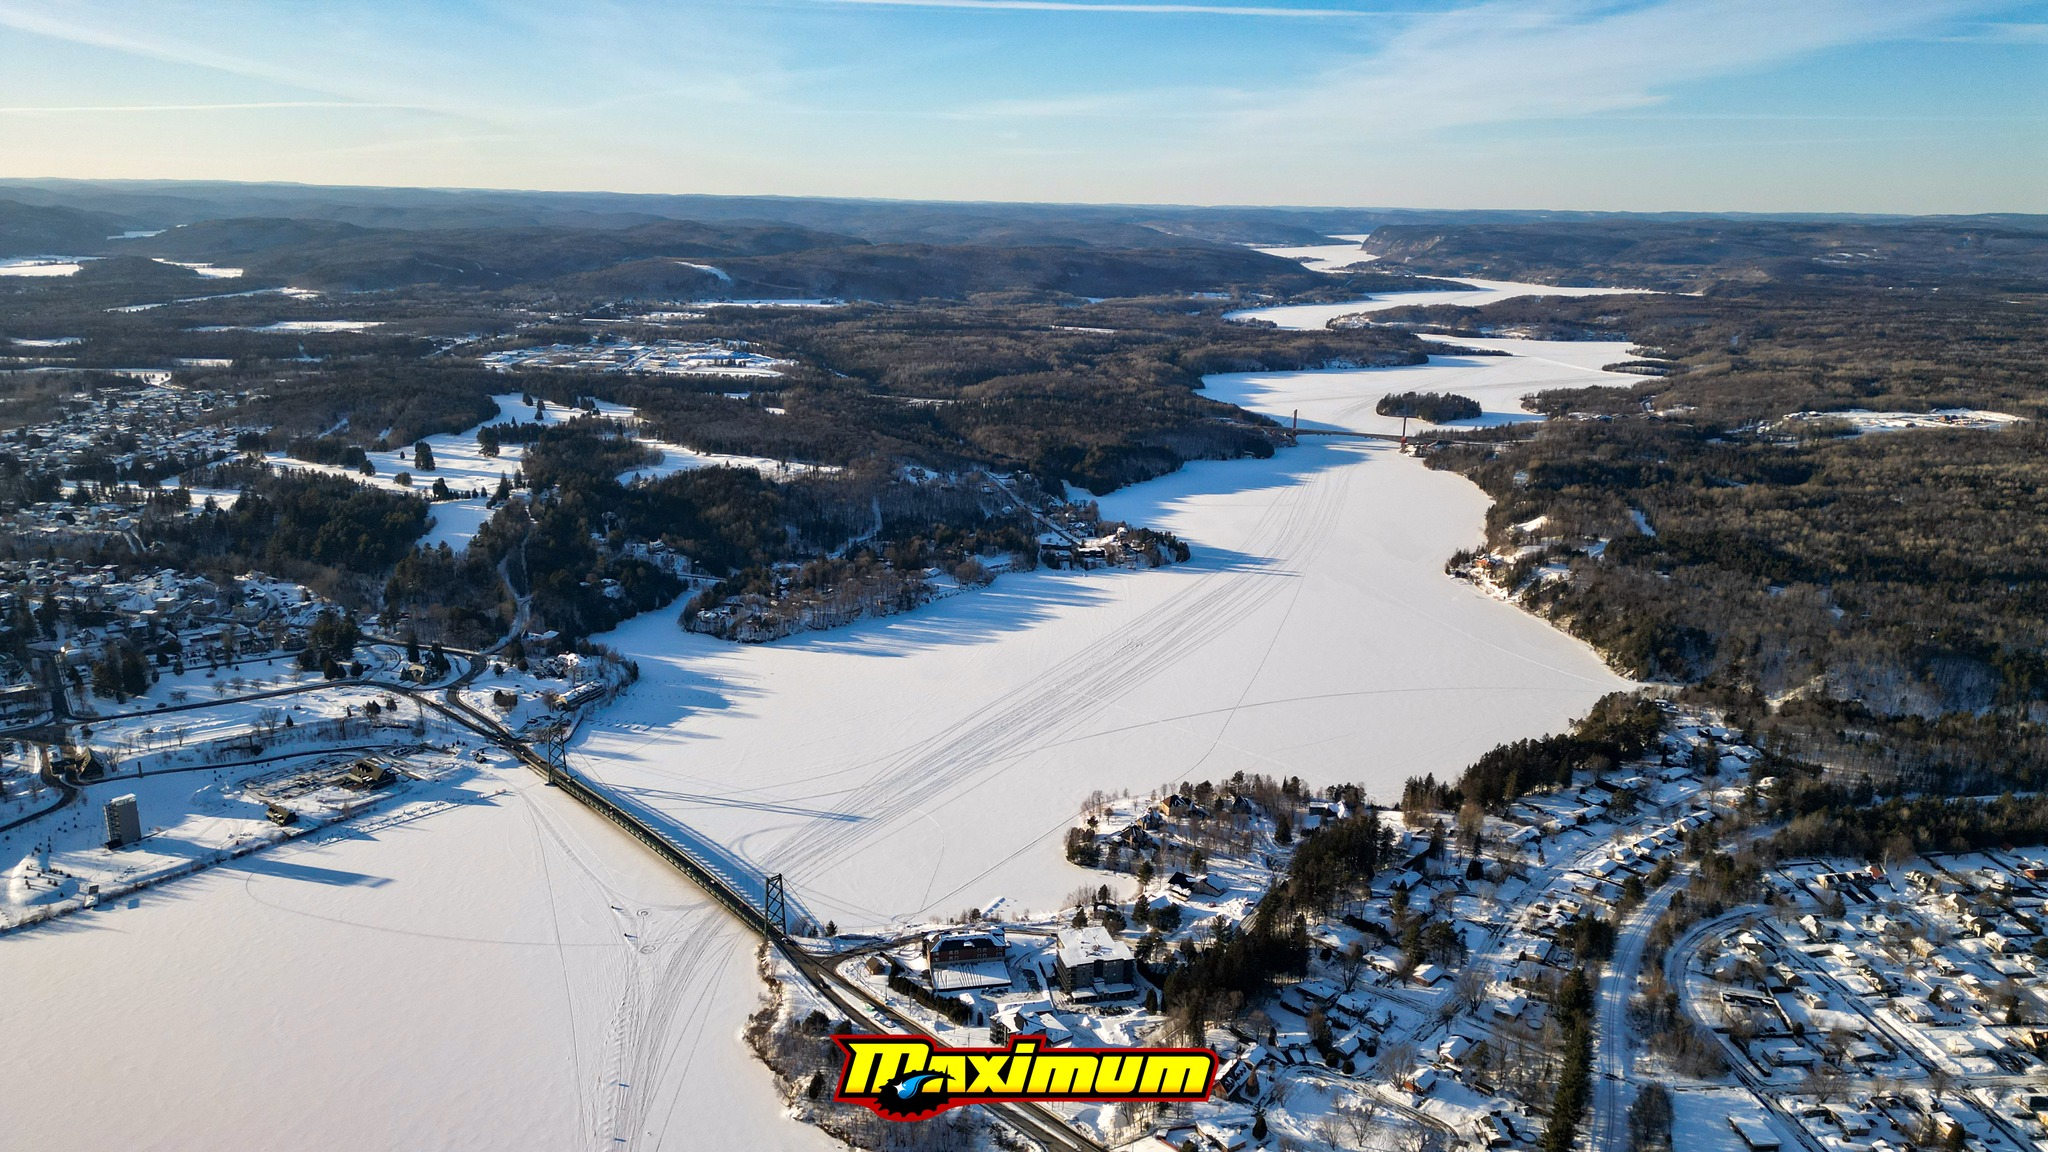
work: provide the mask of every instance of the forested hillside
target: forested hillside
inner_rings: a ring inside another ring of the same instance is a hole
[[[1509,329],[1560,338],[1631,338],[1646,378],[1632,389],[1549,393],[1531,402],[1551,417],[1532,438],[1449,450],[1431,462],[1467,474],[1493,495],[1490,541],[1509,550],[1543,544],[1510,579],[1547,560],[1568,564],[1571,579],[1528,584],[1525,602],[1597,645],[1630,674],[1692,685],[1776,737],[1776,748],[1897,786],[1990,790],[2048,779],[2041,726],[2048,710],[2048,410],[2048,285],[1987,287],[2008,274],[2005,254],[1955,261],[1944,284],[1886,285],[1716,281],[1725,268],[1699,271],[1705,295],[1513,300],[1481,310],[1411,310],[1387,318],[1470,334]],[[1931,413],[1938,409],[1982,409],[2027,418],[2003,427],[1956,427],[1931,414],[1900,430],[1866,431],[1833,411]],[[1459,248],[1487,244],[1489,237],[1454,237]],[[1545,516],[1534,534],[1515,529]]]
[[[1898,220],[1843,218],[1802,220],[1715,217],[1669,219],[1615,218],[1572,221],[1507,221],[1483,224],[1393,224],[1375,229],[1364,247],[1389,267],[1429,275],[1466,275],[1550,283],[1654,288],[1690,292],[1723,286],[1760,289],[1865,287],[1887,289],[1969,283],[1990,289],[2037,287],[2048,274],[2048,216],[1979,216]]]

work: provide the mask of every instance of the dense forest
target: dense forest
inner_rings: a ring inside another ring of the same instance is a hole
[[[404,556],[427,526],[428,502],[359,485],[345,479],[298,471],[277,472],[257,467],[229,466],[211,470],[206,478],[242,493],[229,507],[208,506],[192,511],[154,506],[142,525],[143,538],[189,569],[231,575],[259,568],[342,595],[361,586],[361,579],[388,570]]]
[[[1468,335],[1510,328],[1562,339],[1631,339],[1634,357],[1658,371],[1632,387],[1547,393],[1532,402],[1550,417],[1531,437],[1517,431],[1453,447],[1430,461],[1470,476],[1495,499],[1487,525],[1495,546],[1536,545],[1507,576],[1512,585],[1543,561],[1567,564],[1572,579],[1529,584],[1524,602],[1596,645],[1628,674],[1688,685],[1700,697],[1725,706],[1782,751],[1893,787],[1993,791],[2000,781],[2036,786],[2047,768],[2040,724],[2048,718],[2048,431],[2048,297],[2003,284],[2031,233],[2003,234],[1980,261],[1956,257],[1944,283],[1917,288],[1774,278],[1770,261],[1704,261],[1693,273],[1704,295],[1510,300],[1481,310],[1407,309],[1389,319]],[[1946,427],[1934,416],[1915,429],[1860,434],[1848,420],[1783,421],[1789,413],[1861,410],[1928,413],[1940,408],[1992,410],[2026,418],[1997,430]],[[1899,244],[1966,252],[1977,232],[1957,225],[1942,246],[1926,235]],[[1541,517],[1543,539],[1530,541],[1511,527]],[[1733,266],[1763,279],[1748,285],[1726,275]],[[1934,277],[1931,264],[1901,279]]]
[[[1096,302],[991,301],[910,308],[859,306],[833,310],[720,312],[704,320],[625,334],[679,338],[738,338],[801,362],[788,378],[737,400],[709,385],[648,378],[577,382],[594,395],[636,407],[657,436],[703,450],[845,465],[878,455],[912,458],[935,467],[979,466],[1022,471],[1100,493],[1176,469],[1186,460],[1270,454],[1272,443],[1263,420],[1200,395],[1201,376],[1213,372],[1421,362],[1424,353],[1408,334],[1390,331],[1296,333],[1223,322],[1221,304],[1195,305],[1185,298],[1143,298]]]
[[[1185,272],[1189,286],[1222,284],[1214,300],[1182,293],[1089,300],[1065,290],[1018,292],[909,305],[858,304],[832,309],[716,309],[649,322],[613,294],[568,298],[426,286],[375,294],[218,293],[219,280],[139,257],[108,257],[71,276],[0,282],[0,338],[74,341],[20,358],[38,368],[76,371],[170,362],[181,386],[232,398],[213,418],[267,428],[269,450],[324,439],[374,452],[490,420],[493,394],[521,390],[566,404],[586,395],[634,406],[655,436],[700,450],[840,465],[876,458],[1024,471],[1099,493],[1172,470],[1187,460],[1265,454],[1272,446],[1263,421],[1199,394],[1205,372],[1419,363],[1425,354],[1411,335],[1390,329],[1295,334],[1221,319],[1242,293],[1260,292],[1272,265],[1301,294],[1365,291],[1374,279],[1288,272],[1291,263],[1236,249],[1258,272],[1216,281],[1166,248],[1148,256]],[[540,370],[511,377],[477,367],[473,357],[489,351],[540,344],[588,342],[601,334],[637,339],[741,340],[794,363],[783,375],[740,397],[721,379]],[[32,420],[33,407],[8,405],[0,419]]]
[[[1597,777],[1654,748],[1665,721],[1654,702],[1626,693],[1612,693],[1603,697],[1566,733],[1523,739],[1497,746],[1464,769],[1456,781],[1438,782],[1433,775],[1408,778],[1403,787],[1402,808],[1413,819],[1420,820],[1435,812],[1457,810],[1469,803],[1491,811],[1539,789],[1569,786],[1576,772],[1590,772]]]
[[[1455,420],[1477,418],[1482,412],[1481,405],[1468,397],[1454,394],[1411,391],[1384,396],[1376,402],[1375,411],[1380,416],[1417,418],[1434,423],[1444,423]]]

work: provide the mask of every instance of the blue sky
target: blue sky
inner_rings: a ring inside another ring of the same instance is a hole
[[[271,180],[329,183],[1016,200],[1669,210],[2048,211],[2048,3],[1936,0],[1545,0],[1523,4],[1402,0],[668,0],[188,3],[0,0],[0,175]]]

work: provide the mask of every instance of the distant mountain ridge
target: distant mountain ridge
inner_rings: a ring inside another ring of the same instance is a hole
[[[1715,217],[1441,225],[1388,225],[1375,230],[1364,245],[1384,267],[1428,275],[1478,277],[1580,285],[1616,285],[1673,290],[1788,283],[1917,285],[1951,282],[1959,276],[2031,291],[2048,279],[2048,216],[1915,217],[1897,220],[1781,220]]]
[[[72,208],[29,204],[0,199],[0,259],[50,255],[77,255],[98,252],[106,245],[108,237],[119,234],[130,227],[125,219],[109,213]]]
[[[151,257],[242,268],[245,288],[289,285],[327,291],[376,291],[418,286],[491,290],[541,286],[605,299],[832,298],[903,301],[1021,290],[1091,297],[1225,290],[1291,294],[1357,288],[1247,247],[1328,242],[1329,235],[1371,232],[1366,248],[1385,271],[1678,289],[1805,280],[1911,282],[1924,271],[1945,274],[1957,262],[1992,281],[2038,282],[2048,266],[2048,216],[1907,217],[1634,215],[1601,213],[913,202],[851,199],[323,187],[273,184],[0,180],[0,256]]]
[[[1914,217],[1815,213],[1614,213],[1548,210],[1438,210],[1374,207],[1134,205],[925,201],[811,197],[355,187],[191,181],[115,181],[0,179],[0,198],[28,205],[104,213],[139,227],[158,228],[218,219],[267,217],[327,220],[370,228],[459,229],[547,226],[597,230],[630,228],[662,220],[690,220],[709,224],[790,225],[882,243],[1094,244],[1121,247],[1172,246],[1194,239],[1223,244],[1298,244],[1389,225],[1463,225],[1681,221],[1706,217],[1735,221],[1900,223]],[[1979,221],[1989,226],[2048,228],[2048,216],[1919,217],[1928,221]]]

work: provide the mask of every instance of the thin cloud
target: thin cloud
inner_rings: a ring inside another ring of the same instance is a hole
[[[1972,43],[2048,44],[2048,23],[2012,23],[1988,23],[1978,26],[1975,31],[1955,35],[1930,37],[1943,42]]]
[[[241,77],[297,87],[303,90],[315,87],[302,72],[175,40],[129,34],[87,21],[65,19],[45,9],[0,2],[0,27],[30,34],[184,66],[201,68]]]
[[[142,2],[80,6],[0,0],[0,28],[268,85],[286,100],[303,95],[361,107],[392,106],[477,123],[515,125],[666,97],[724,104],[752,102],[789,82],[770,49],[722,26],[713,37],[705,18],[680,7],[641,11],[615,5],[564,8],[535,0],[509,0],[494,7],[489,22],[425,6],[365,12],[345,21],[325,8],[303,11],[259,8],[230,21],[217,12]],[[725,50],[689,58],[685,68],[665,46],[679,41],[718,45]],[[319,53],[276,52],[271,45],[321,37]]]
[[[1818,0],[1789,6],[1780,0],[1668,0],[1632,5],[1560,0],[1544,4],[1494,2],[1449,11],[1409,23],[1376,52],[1329,71],[1290,96],[1244,116],[1244,127],[1264,133],[1291,123],[1322,135],[1356,139],[1404,136],[1457,126],[1573,118],[1654,108],[1675,86],[1755,71],[1833,49],[1922,34],[1954,17],[1989,5],[1971,0],[1924,0],[1908,5],[1874,5],[1855,0]]]
[[[1310,8],[1172,3],[1090,3],[1085,0],[814,0],[819,3],[852,6],[994,11],[1022,11],[1157,15],[1206,15],[1242,17],[1298,18],[1371,18],[1415,15],[1416,13],[1372,9]]]
[[[242,110],[297,109],[319,109],[404,110],[425,111],[414,105],[333,100],[300,100],[296,101],[266,101],[132,105],[26,106],[0,107],[0,115],[173,113]]]

